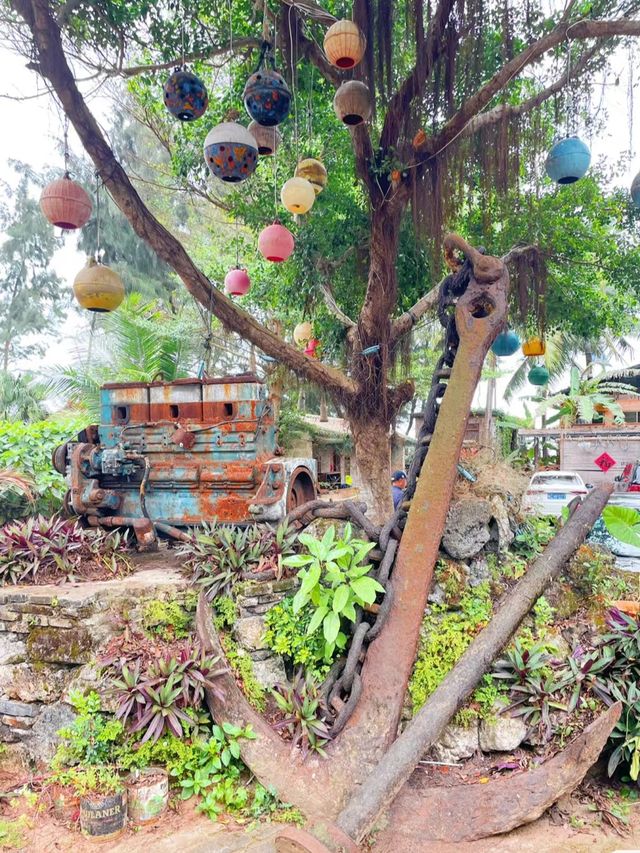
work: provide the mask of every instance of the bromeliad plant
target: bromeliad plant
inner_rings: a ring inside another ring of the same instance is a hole
[[[325,659],[330,660],[336,647],[342,648],[346,645],[347,637],[341,629],[343,617],[352,622],[356,622],[356,606],[362,607],[373,604],[378,593],[384,593],[384,587],[368,574],[372,566],[363,562],[375,544],[352,538],[351,525],[347,524],[342,538],[335,540],[335,526],[330,526],[321,540],[304,533],[299,535],[299,541],[309,553],[290,556],[283,560],[284,565],[301,569],[298,574],[301,585],[293,600],[293,611],[296,615],[309,601],[315,609],[306,631],[310,636],[322,625],[325,642]]]
[[[285,714],[285,718],[274,725],[275,730],[284,730],[291,736],[293,747],[300,747],[303,761],[311,751],[315,751],[326,758],[324,747],[330,738],[330,733],[324,719],[324,714],[315,680],[309,675],[305,676],[301,668],[296,674],[292,684],[276,685],[272,692],[279,709]]]
[[[214,680],[226,670],[215,668],[218,658],[207,658],[204,653],[196,650],[183,650],[177,657],[163,658],[151,664],[143,671],[138,660],[133,664],[125,664],[121,669],[120,677],[113,681],[118,704],[116,719],[121,720],[131,733],[145,731],[140,743],[150,740],[156,741],[166,732],[182,738],[184,729],[189,729],[199,724],[198,712],[202,705],[206,686],[222,699],[223,695]]]

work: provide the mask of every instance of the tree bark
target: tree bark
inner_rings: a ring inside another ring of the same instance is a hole
[[[353,438],[356,462],[359,474],[359,496],[368,506],[368,517],[378,524],[382,524],[390,515],[393,508],[391,494],[390,446],[389,427],[384,421],[367,418],[349,418]]]
[[[337,826],[355,840],[361,840],[373,824],[380,813],[394,798],[413,771],[424,752],[432,745],[463,702],[470,695],[492,662],[513,634],[552,578],[561,571],[570,557],[584,540],[606,504],[613,489],[613,484],[603,484],[590,493],[579,508],[515,587],[508,593],[487,627],[478,635],[403,733],[393,744],[338,817]]]

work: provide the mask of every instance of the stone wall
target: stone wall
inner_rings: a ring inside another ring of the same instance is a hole
[[[0,739],[14,756],[37,764],[47,762],[55,751],[56,731],[73,720],[73,712],[67,701],[72,689],[95,689],[104,694],[104,686],[95,665],[97,652],[110,638],[121,631],[124,622],[140,623],[145,603],[151,599],[166,598],[179,599],[186,591],[187,581],[177,570],[170,557],[154,555],[152,559],[142,560],[142,569],[127,577],[111,581],[43,586],[4,587],[0,592]]]

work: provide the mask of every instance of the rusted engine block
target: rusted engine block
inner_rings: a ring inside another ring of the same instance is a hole
[[[180,528],[216,519],[221,522],[278,521],[290,510],[316,496],[317,471],[314,459],[278,456],[273,412],[264,384],[252,373],[215,379],[183,379],[172,382],[132,383],[108,383],[101,388],[101,424],[87,426],[76,439],[59,446],[52,455],[55,469],[66,476],[69,489],[65,502],[67,511],[94,526],[129,526],[134,529],[141,545],[153,545],[158,532],[181,539]]]

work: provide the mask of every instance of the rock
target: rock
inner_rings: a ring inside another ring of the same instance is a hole
[[[263,688],[270,688],[279,683],[285,683],[287,679],[282,659],[277,656],[272,656],[265,659],[253,661],[253,671],[257,681]]]
[[[7,634],[0,634],[0,666],[17,663],[24,661],[26,657],[26,648],[25,643],[14,634],[9,633]]]
[[[234,626],[234,634],[236,639],[240,646],[250,651],[265,649],[264,638],[266,628],[264,618],[257,615],[239,619]]]
[[[441,605],[445,603],[446,599],[446,593],[443,587],[437,582],[435,582],[428,597],[428,602],[431,604]]]
[[[39,706],[6,699],[0,699],[0,714],[10,715],[10,716],[33,717],[38,713]]]
[[[511,527],[509,516],[503,500],[498,495],[494,495],[491,499],[491,505],[496,528],[497,538],[497,546],[499,552],[506,551],[514,538],[514,533]]]
[[[491,572],[487,560],[484,556],[480,555],[469,561],[468,566],[469,587],[476,587],[483,583],[491,581],[492,577]]]
[[[512,717],[507,714],[503,714],[491,719],[481,721],[479,729],[479,740],[480,748],[485,752],[510,752],[518,747],[524,739],[528,729],[521,719]]]
[[[469,727],[464,727],[452,724],[447,725],[438,740],[432,748],[431,753],[437,761],[456,763],[461,759],[471,757],[479,748],[479,733],[477,721],[473,721]]]
[[[75,668],[72,673],[72,677],[68,682],[61,698],[65,703],[69,703],[72,692],[77,691],[84,694],[94,691],[98,693],[101,699],[102,709],[113,714],[118,708],[118,701],[111,688],[109,676],[103,673],[95,666],[90,663],[84,666]]]
[[[566,639],[559,633],[546,633],[543,639],[543,641],[549,652],[555,658],[563,660],[571,655],[572,650]]]
[[[86,627],[81,624],[72,629],[60,629],[45,627],[38,627],[31,629],[26,642],[29,660],[51,663],[63,663],[72,664],[85,663],[89,660],[92,643],[92,636]]]
[[[66,686],[72,675],[72,671],[51,666],[43,665],[37,668],[27,663],[21,663],[11,667],[11,673],[9,682],[4,684],[4,692],[8,698],[20,700],[24,702],[41,702],[50,703],[61,698]]]
[[[52,705],[45,707],[31,729],[31,735],[25,743],[30,758],[38,765],[47,766],[55,753],[59,740],[57,733],[60,729],[71,724],[75,716],[73,711],[66,703],[58,702]]]
[[[442,547],[453,558],[457,560],[465,560],[478,554],[491,537],[490,526],[492,515],[492,507],[488,500],[475,498],[468,498],[453,504],[449,511],[442,540]]]

